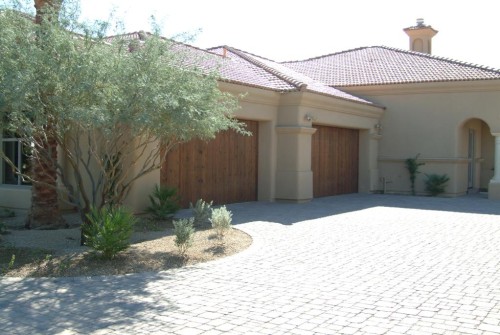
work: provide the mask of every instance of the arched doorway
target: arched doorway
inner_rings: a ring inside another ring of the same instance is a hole
[[[466,120],[460,130],[461,134],[460,156],[466,158],[466,165],[463,170],[463,175],[465,179],[463,184],[466,188],[467,193],[487,192],[489,183],[494,174],[494,157],[495,143],[490,128],[487,123],[480,119],[475,118]]]

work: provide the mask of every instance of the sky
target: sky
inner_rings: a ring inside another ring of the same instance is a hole
[[[106,19],[111,11],[124,22],[126,32],[143,30],[151,32],[150,17],[154,15],[164,37],[173,37],[185,32],[195,37],[188,43],[201,48],[225,45],[235,47],[276,61],[299,60],[365,46],[382,45],[407,50],[409,46],[409,39],[402,29],[416,24],[416,19],[421,18],[439,32],[433,39],[433,54],[439,56],[500,69],[499,16],[500,2],[496,0],[423,0],[414,1],[404,0],[251,0],[247,1],[227,0],[142,0],[138,1],[124,0],[81,0],[82,17],[92,19]]]

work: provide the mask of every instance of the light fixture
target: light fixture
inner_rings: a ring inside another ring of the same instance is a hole
[[[304,117],[305,120],[309,122],[313,121],[315,119],[310,115],[312,114],[306,113]]]
[[[376,124],[375,123],[374,128],[375,128],[378,135],[381,135],[382,131],[383,128],[381,123],[380,122]]]

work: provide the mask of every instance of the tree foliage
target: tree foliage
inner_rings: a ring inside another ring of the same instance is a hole
[[[129,40],[126,35],[106,39],[108,23],[81,24],[77,19],[74,3],[65,1],[59,20],[52,19],[42,20],[41,24],[35,24],[29,16],[18,11],[4,8],[0,13],[0,115],[0,128],[15,133],[42,159],[50,161],[51,155],[42,144],[43,138],[54,138],[57,142],[60,158],[55,163],[63,199],[78,207],[84,215],[92,207],[100,208],[107,204],[120,205],[127,195],[132,184],[139,178],[160,167],[167,152],[175,145],[193,138],[210,139],[218,132],[230,128],[245,134],[242,124],[233,118],[233,113],[238,107],[237,98],[218,89],[215,60],[196,55],[190,47],[160,37],[158,33],[142,34],[141,39]],[[0,149],[0,157],[7,159],[6,155]],[[47,9],[47,18],[55,15]]]

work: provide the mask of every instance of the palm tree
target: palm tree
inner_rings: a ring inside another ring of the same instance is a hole
[[[54,229],[63,228],[68,226],[66,222],[61,215],[58,202],[56,162],[58,158],[57,151],[57,143],[54,137],[50,135],[52,127],[56,126],[49,122],[45,127],[45,136],[40,135],[36,142],[39,147],[34,151],[31,164],[31,171],[32,179],[36,181],[32,186],[31,207],[25,223],[25,227],[31,229]],[[44,14],[45,6],[49,6],[57,11],[63,0],[35,0],[36,16],[35,21],[38,25],[45,19]]]

